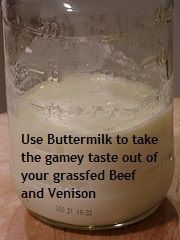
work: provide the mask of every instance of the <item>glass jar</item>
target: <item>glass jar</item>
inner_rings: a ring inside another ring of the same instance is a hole
[[[156,210],[166,196],[172,180],[174,170],[173,137],[173,79],[172,56],[172,23],[173,1],[169,0],[79,0],[75,1],[47,0],[4,0],[2,4],[3,14],[5,57],[8,112],[12,145],[12,177],[15,188],[24,205],[33,215],[47,223],[57,226],[79,229],[97,229],[118,228],[138,221],[148,216]]]

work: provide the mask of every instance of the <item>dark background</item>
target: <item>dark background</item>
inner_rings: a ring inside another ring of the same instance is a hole
[[[180,97],[180,78],[179,80],[180,72],[180,0],[176,0],[175,2],[175,6],[174,25],[174,60],[175,80],[175,97]],[[6,105],[5,90],[4,71],[4,62],[3,51],[2,32],[2,26],[0,22],[0,113],[5,112],[6,110]]]

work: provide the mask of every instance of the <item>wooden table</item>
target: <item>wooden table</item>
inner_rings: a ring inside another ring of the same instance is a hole
[[[169,192],[168,198],[155,214],[154,214],[147,219],[131,226],[116,230],[99,232],[79,232],[63,230],[57,230],[43,224],[34,218],[27,212],[18,199],[12,188],[10,180],[10,170],[9,166],[10,154],[10,144],[8,130],[7,115],[5,114],[0,115],[0,240],[75,240],[87,240],[91,239],[104,240],[174,240],[180,240],[180,161],[180,99],[175,99],[175,142],[176,164],[176,169],[173,183]]]

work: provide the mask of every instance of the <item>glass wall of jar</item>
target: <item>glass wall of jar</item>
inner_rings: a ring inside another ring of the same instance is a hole
[[[100,229],[120,227],[138,221],[154,212],[166,196],[171,183],[174,169],[172,104],[173,100],[172,34],[172,23],[173,1],[169,0],[66,0],[4,0],[2,4],[3,16],[7,96],[9,121],[12,143],[12,177],[15,188],[23,203],[31,213],[49,223],[59,226],[81,229]],[[42,144],[33,144],[36,137],[42,137]],[[66,141],[78,141],[66,144],[63,136],[67,136]],[[35,160],[34,155],[41,155],[41,160]],[[153,137],[157,138],[156,145],[151,142]],[[109,141],[105,142],[105,137],[109,137]]]

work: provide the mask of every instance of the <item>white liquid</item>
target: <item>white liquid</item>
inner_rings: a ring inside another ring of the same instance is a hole
[[[80,75],[65,76],[61,83],[44,83],[35,87],[17,99],[16,100],[16,111],[9,114],[13,144],[13,181],[20,196],[22,190],[38,190],[42,188],[55,187],[61,190],[75,188],[75,189],[92,190],[96,191],[97,195],[96,199],[59,199],[55,198],[51,199],[47,193],[45,199],[35,199],[23,200],[26,207],[32,211],[42,216],[53,220],[70,224],[83,225],[87,226],[94,225],[108,225],[123,222],[138,216],[151,209],[159,203],[165,198],[171,182],[174,168],[174,163],[172,155],[173,151],[173,141],[172,106],[165,110],[165,106],[155,99],[147,101],[148,96],[156,95],[156,90],[144,84],[129,82],[123,79],[113,78],[102,75]],[[70,134],[74,136],[96,136],[100,133],[107,133],[114,138],[117,134],[130,138],[134,135],[141,136],[145,134],[158,137],[159,143],[155,145],[135,145],[131,143],[124,145],[48,145],[44,143],[43,145],[21,145],[21,133],[30,133],[31,136],[40,136],[45,139],[50,132],[57,136],[61,136]],[[20,157],[22,152],[29,152],[34,155],[39,154],[43,156],[47,154],[82,154],[86,155],[91,152],[93,154],[104,154],[108,153],[120,155],[127,154],[136,154],[140,152],[144,155],[152,154],[158,151],[159,155],[157,163],[147,163],[144,159],[142,163],[123,163],[121,160],[116,163],[91,163],[86,160],[79,166],[75,163],[57,163],[50,166],[45,165],[44,162],[38,163],[22,163]],[[135,168],[137,171],[135,181],[109,181],[108,179],[104,181],[64,181],[58,184],[53,183],[52,179],[42,182],[28,181],[24,184],[21,183],[21,172],[48,172],[52,174],[55,172],[70,172],[87,171],[88,169],[97,173],[105,169],[108,173],[110,169],[115,169],[119,172],[132,172]],[[63,207],[64,212],[56,212],[56,205]],[[72,209],[71,214],[68,214],[68,209]],[[92,211],[92,215],[88,216],[89,210]],[[79,210],[84,210],[81,216]]]

